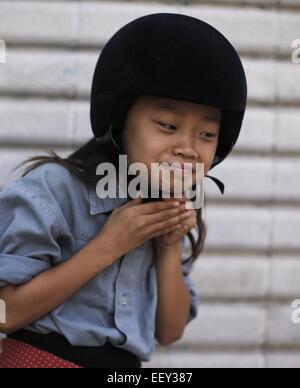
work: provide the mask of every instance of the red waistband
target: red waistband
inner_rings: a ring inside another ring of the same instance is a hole
[[[81,367],[67,360],[65,360],[47,352],[20,341],[9,338],[2,340],[2,352],[0,355],[0,369],[23,368],[35,368],[56,369],[54,368],[65,369],[75,368],[77,369],[81,368]]]

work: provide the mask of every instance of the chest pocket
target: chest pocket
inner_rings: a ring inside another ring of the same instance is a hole
[[[110,212],[103,213],[97,214],[99,215],[94,215],[92,219],[90,219],[88,223],[82,222],[78,222],[74,225],[72,230],[72,234],[75,240],[77,240],[81,241],[81,245],[84,245],[84,242],[87,243],[98,235],[108,219],[112,211],[108,211]],[[80,242],[76,244],[80,245]]]

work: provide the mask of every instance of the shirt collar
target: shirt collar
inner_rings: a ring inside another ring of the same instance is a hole
[[[104,198],[99,198],[96,191],[96,188],[89,188],[90,211],[90,215],[94,215],[111,211],[127,202],[131,199],[127,195],[127,191],[124,186],[120,185],[120,189],[119,193],[122,195],[118,195],[118,187],[117,188],[117,194],[116,198],[112,198],[108,197]],[[119,183],[119,180],[117,180],[117,183]]]

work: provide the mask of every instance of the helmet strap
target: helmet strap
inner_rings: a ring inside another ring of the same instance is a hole
[[[211,180],[215,182],[219,189],[222,194],[224,195],[225,187],[225,185],[218,179],[214,177],[207,175],[206,176],[206,177],[211,179]]]

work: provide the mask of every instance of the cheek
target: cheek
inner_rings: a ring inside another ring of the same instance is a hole
[[[217,143],[215,143],[211,144],[203,145],[203,146],[200,151],[201,159],[205,166],[205,175],[207,174],[214,160],[216,151],[217,149]]]
[[[127,139],[127,145],[126,149],[128,156],[128,161],[134,162],[138,162],[146,164],[148,166],[152,162],[157,162],[159,153],[158,144],[149,133],[148,137],[146,133],[144,134],[132,134],[130,139]]]

